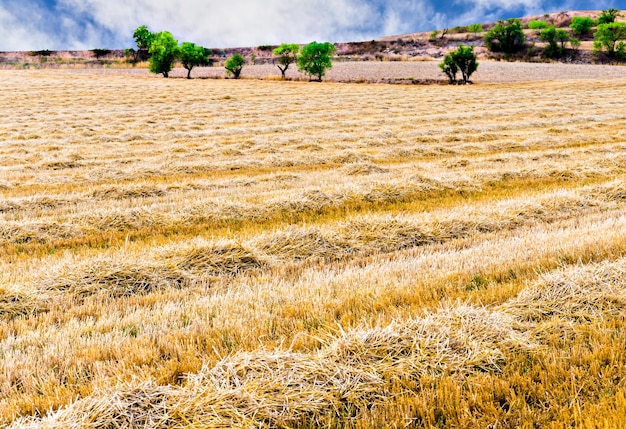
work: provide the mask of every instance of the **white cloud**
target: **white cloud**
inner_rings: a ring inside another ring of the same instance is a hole
[[[424,0],[361,1],[357,0],[270,0],[262,2],[253,0],[203,1],[193,0],[165,1],[143,0],[59,0],[58,4],[65,9],[92,19],[117,36],[117,42],[125,46],[132,46],[132,32],[137,26],[145,24],[153,31],[169,30],[180,41],[191,41],[210,47],[252,46],[262,44],[277,44],[282,42],[337,41],[369,40],[376,37],[414,31],[416,20],[428,21],[428,16],[434,16],[433,8]]]
[[[181,0],[174,2],[140,0],[131,2],[127,0],[60,0],[59,5],[65,9],[89,17],[118,36],[118,42],[132,43],[131,33],[139,25],[146,24],[153,31],[168,30],[181,41],[187,40],[213,47],[246,46],[265,43],[296,42],[305,42],[315,39],[319,40],[352,39],[372,36],[370,28],[375,24],[376,12],[366,3],[354,0],[302,0],[261,2],[248,0],[213,1]]]
[[[384,7],[384,24],[380,29],[380,36],[389,36],[420,31],[421,27],[426,29],[435,27],[438,23],[439,17],[431,4],[424,0],[393,0],[384,2]]]
[[[540,0],[455,0],[451,3],[437,0],[267,0],[262,2],[254,0],[57,0],[54,10],[45,10],[37,0],[0,0],[0,50],[121,48],[133,46],[132,33],[137,26],[145,24],[153,31],[169,30],[180,41],[190,41],[209,47],[251,46],[287,42],[305,43],[311,41],[355,41],[477,22],[486,22],[507,17],[506,12],[523,10],[529,13],[542,13],[547,2]],[[579,0],[560,0],[568,2]]]
[[[458,0],[454,3],[459,3],[472,4],[476,8],[485,9],[483,10],[492,9],[517,9],[522,8],[527,9],[540,8],[542,4],[545,4],[545,1],[537,0],[518,0],[520,1],[504,0]]]
[[[464,12],[455,16],[447,25],[466,25],[474,23],[485,23],[513,17],[508,15],[508,12],[513,11],[517,13],[515,16],[523,16],[544,13],[547,5],[545,0],[522,0],[518,1],[508,0],[454,0],[455,5],[463,6]]]
[[[31,18],[29,22],[25,22],[17,17],[14,13],[9,12],[4,6],[0,5],[0,50],[5,51],[11,51],[34,50],[46,49],[49,44],[49,36],[38,29],[38,22],[41,22],[41,16],[35,11],[30,11]]]

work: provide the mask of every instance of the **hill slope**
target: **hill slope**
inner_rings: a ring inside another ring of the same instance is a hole
[[[424,60],[441,58],[447,52],[462,43],[474,45],[479,56],[483,58],[499,58],[489,53],[484,47],[483,33],[470,33],[465,26],[457,28],[441,30],[438,36],[432,38],[430,32],[415,33],[383,37],[377,40],[357,42],[337,43],[337,58],[341,60],[367,61],[380,60]],[[49,57],[44,58],[40,55],[32,55],[26,52],[0,52],[0,63],[39,64],[43,62],[47,64],[72,63],[95,65],[121,61],[124,57],[123,51],[115,50],[98,62],[92,51],[51,51]],[[228,56],[237,53],[244,55],[250,63],[254,55],[256,65],[273,61],[271,49],[276,46],[260,47],[222,48],[213,48],[213,61],[220,63]],[[561,28],[568,28],[572,18],[576,16],[589,16],[595,19],[602,12],[596,9],[587,11],[568,11],[520,18],[525,27],[531,20],[540,19]],[[566,62],[591,63],[595,60],[590,52],[593,48],[590,35],[584,38],[578,52],[566,58]],[[525,29],[529,44],[541,45],[536,31]],[[526,60],[539,60],[541,55],[537,52],[527,56]],[[484,31],[490,29],[496,23],[483,24]]]

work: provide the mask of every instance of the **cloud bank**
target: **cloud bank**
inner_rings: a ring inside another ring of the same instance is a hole
[[[554,1],[530,0],[513,1],[507,0],[392,0],[388,1],[374,0],[266,0],[262,2],[254,0],[179,0],[175,2],[162,0],[3,0],[0,6],[0,51],[13,50],[119,48],[134,46],[131,34],[137,26],[145,24],[153,31],[169,30],[180,41],[190,41],[209,47],[230,47],[291,42],[305,43],[313,40],[333,42],[367,40],[385,36],[481,22],[488,22],[503,18],[570,9],[592,9],[621,6],[607,1],[558,0]]]

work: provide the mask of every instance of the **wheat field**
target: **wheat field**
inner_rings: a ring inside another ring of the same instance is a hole
[[[459,428],[618,427],[626,424],[626,126],[625,79],[595,79],[493,84],[461,87],[260,81],[162,79],[148,75],[38,71],[0,71],[0,377],[0,426],[10,428],[163,428],[455,427]]]

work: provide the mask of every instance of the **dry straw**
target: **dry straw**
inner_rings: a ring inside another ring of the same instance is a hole
[[[40,299],[34,296],[14,291],[11,291],[0,288],[0,318],[5,319],[11,319],[17,317],[30,317],[44,310],[44,307]]]
[[[626,302],[626,258],[615,262],[568,268],[550,273],[495,310],[458,304],[416,319],[373,328],[356,328],[329,338],[319,350],[306,353],[298,353],[286,350],[243,352],[233,354],[189,377],[184,386],[159,386],[149,383],[119,387],[109,392],[82,399],[41,419],[20,419],[10,428],[147,428],[154,429],[196,427],[254,427],[341,426],[352,415],[375,404],[383,405],[391,393],[392,384],[399,381],[418,380],[423,376],[466,375],[479,371],[498,372],[511,354],[524,350],[531,351],[539,345],[532,331],[533,323],[546,317],[563,318],[563,323],[622,312]]]
[[[514,319],[504,313],[495,313],[482,308],[458,305],[421,318],[377,328],[351,330],[332,338],[319,350],[309,353],[258,350],[253,352],[242,352],[226,357],[212,367],[205,367],[182,387],[164,387],[147,384],[116,389],[108,393],[80,400],[38,421],[19,420],[11,428],[148,428],[152,429],[194,427],[224,428],[229,427],[254,427],[341,426],[349,416],[375,404],[384,404],[391,392],[392,384],[400,380],[416,380],[425,375],[459,374],[464,375],[477,371],[498,371],[505,362],[506,353],[517,350],[530,350],[535,345],[518,327]]]
[[[1,365],[0,425],[16,427],[95,428],[322,427],[421,424],[455,427],[591,426],[623,411],[624,325],[624,211],[626,148],[623,142],[624,115],[614,93],[625,82],[604,80],[448,87],[321,85],[294,82],[206,81],[166,80],[128,72],[85,73],[77,71],[3,72],[0,166],[0,343]],[[528,71],[495,63],[486,69],[507,67],[506,77]],[[50,104],[32,103],[34,93],[47,93]]]
[[[526,321],[541,321],[552,318],[582,322],[597,318],[601,318],[623,314],[626,307],[626,259],[622,258],[614,262],[607,261],[599,264],[570,267],[545,274],[536,284],[527,288],[501,308]]]

